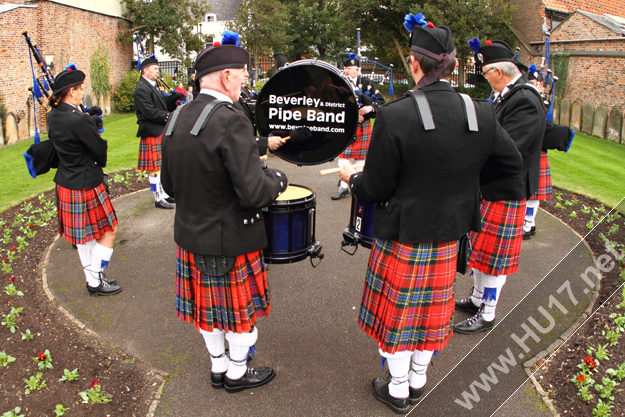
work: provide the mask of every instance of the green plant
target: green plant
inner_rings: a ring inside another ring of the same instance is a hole
[[[620,365],[618,369],[609,368],[606,372],[611,377],[618,379],[620,381],[625,378],[625,363],[624,363]]]
[[[4,291],[7,295],[11,296],[16,295],[20,296],[24,296],[24,294],[22,291],[18,291],[13,283],[11,283],[7,285]]]
[[[18,243],[17,250],[19,252],[20,252],[27,248],[29,245],[29,244],[23,236],[18,236],[16,239],[17,245]]]
[[[574,203],[568,200],[567,201],[566,199],[565,204],[567,207],[573,206]]]
[[[611,415],[611,411],[609,411],[613,408],[613,404],[610,401],[606,403],[602,400],[600,399],[597,405],[592,411],[592,415],[596,417],[607,417]]]
[[[34,339],[34,336],[28,328],[26,331],[26,333],[21,333],[22,335],[22,340],[25,341],[30,341]]]
[[[65,411],[66,413],[69,409],[70,408],[65,408],[62,404],[57,404],[54,410],[54,412],[57,417],[65,415]]]
[[[11,410],[2,414],[2,417],[25,417],[25,415],[23,414],[18,414],[21,412],[21,408],[16,406],[14,410]]]
[[[49,369],[53,369],[52,360],[50,353],[48,349],[46,349],[44,353],[39,353],[37,357],[33,357],[32,359],[37,363],[39,369],[42,370]]]
[[[16,360],[16,358],[10,355],[9,355],[4,351],[0,351],[0,366],[3,367],[7,367],[8,365]]]
[[[118,111],[124,113],[134,112],[134,92],[137,84],[140,78],[140,72],[134,69],[124,75],[121,80],[113,95],[113,100]]]
[[[586,385],[586,386],[581,387],[578,392],[577,395],[579,395],[583,401],[588,401],[593,400],[594,396],[593,394],[589,392],[589,389],[590,385]]]
[[[78,380],[79,376],[78,372],[78,368],[76,368],[72,371],[67,370],[69,369],[64,369],[64,374],[59,380],[59,381],[64,382],[66,382]]]
[[[15,333],[18,328],[17,323],[17,315],[13,310],[8,314],[3,314],[3,320],[1,324],[7,327],[12,332],[10,333]]]
[[[620,384],[608,377],[602,377],[602,384],[595,384],[594,389],[600,393],[600,398],[605,398],[610,400],[614,400],[614,396],[612,395],[616,387]],[[621,390],[616,390],[615,392],[623,391]]]
[[[556,209],[557,208],[563,209],[565,207],[561,205],[563,204],[557,203],[556,205]]]
[[[589,214],[590,212],[590,208],[584,205],[582,205],[582,208],[580,210],[585,214]]]
[[[617,327],[616,331],[621,332],[625,332],[625,318],[623,315],[616,313],[610,313],[609,318],[613,319],[614,322]]]
[[[24,222],[24,218],[23,214],[19,213],[15,216],[12,226],[15,227],[23,223]]]
[[[566,90],[568,74],[568,70],[570,58],[570,53],[560,52],[555,52],[557,53],[552,53],[550,57],[552,65],[553,73],[559,75],[559,79],[556,85],[556,89],[555,94],[557,96],[558,100],[562,100],[565,96],[564,95]]]
[[[586,227],[589,229],[592,229],[594,226],[594,221],[592,218],[590,221],[586,223]]]
[[[602,334],[610,344],[610,346],[614,346],[618,344],[618,339],[620,338],[620,334],[616,331],[610,328],[607,332],[603,329]]]
[[[98,45],[92,54],[90,60],[90,69],[91,85],[94,95],[99,98],[101,95],[105,95],[110,91],[111,87],[109,80],[110,75],[109,56],[108,49],[100,43]]]
[[[34,376],[32,376],[28,379],[24,379],[25,384],[25,394],[27,395],[34,391],[38,391],[47,386],[46,381],[42,379],[43,373],[39,372]]]
[[[101,386],[97,380],[93,380],[91,383],[91,388],[78,394],[83,398],[83,403],[89,403],[93,404],[100,403],[107,403],[113,400],[108,398],[101,393]]]
[[[569,215],[571,217],[572,217],[576,218],[577,216],[577,215],[576,211],[572,211]]]

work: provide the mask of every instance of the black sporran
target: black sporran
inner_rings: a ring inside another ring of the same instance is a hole
[[[468,270],[469,260],[472,249],[469,237],[466,234],[460,238],[458,242],[457,261],[457,271],[463,275],[465,275]]]

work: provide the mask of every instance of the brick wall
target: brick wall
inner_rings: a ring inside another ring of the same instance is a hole
[[[27,30],[29,35],[42,51],[44,55],[54,55],[55,65],[54,74],[58,74],[67,63],[74,63],[86,74],[85,93],[92,94],[90,82],[90,58],[99,43],[109,49],[110,85],[117,86],[121,78],[129,69],[132,58],[132,46],[121,45],[117,39],[119,18],[99,14],[47,1],[41,1],[36,3],[28,3],[39,7],[33,8],[19,8],[0,14],[0,55],[1,65],[3,77],[0,78],[0,88],[8,111],[25,115],[22,119],[26,122],[28,111],[26,104],[30,94],[27,90],[32,84],[32,75],[27,46],[21,31]],[[46,131],[45,123],[38,123],[40,131]],[[40,72],[34,75],[39,76]]]
[[[517,16],[513,22],[514,26],[531,42],[539,42],[543,40],[542,25],[545,24],[545,12],[543,2],[542,0],[511,0],[511,2],[519,6],[518,12]]]
[[[561,40],[584,39],[619,38],[621,36],[608,28],[595,22],[591,19],[580,13],[575,13],[553,31],[551,39],[553,41]]]

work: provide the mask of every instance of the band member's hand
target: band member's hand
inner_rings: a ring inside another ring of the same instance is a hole
[[[359,109],[359,115],[364,115],[369,113],[373,111],[373,106],[367,105],[368,106],[364,106]]]
[[[285,144],[286,141],[282,138],[278,136],[271,136],[269,137],[268,138],[268,142],[270,150],[274,151],[281,147],[281,146]]]
[[[348,163],[341,168],[339,172],[339,176],[340,180],[349,183],[349,180],[352,174],[356,173],[356,172],[352,166],[352,165]]]
[[[362,123],[364,121],[364,117],[359,111],[358,119],[358,123]]]

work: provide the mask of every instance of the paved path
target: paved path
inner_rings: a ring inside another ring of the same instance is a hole
[[[210,359],[201,338],[191,324],[180,322],[174,315],[175,245],[173,239],[174,212],[154,209],[151,193],[147,190],[115,200],[114,204],[120,220],[119,232],[108,276],[117,278],[123,287],[122,293],[112,297],[90,298],[87,293],[78,255],[66,241],[58,240],[52,245],[47,273],[49,287],[59,303],[111,345],[119,345],[133,356],[169,374],[156,416],[231,416],[246,415],[269,416],[354,416],[395,415],[372,397],[370,383],[374,377],[385,375],[374,343],[356,325],[369,251],[360,247],[353,257],[341,251],[342,232],[349,221],[350,199],[331,201],[330,196],[336,191],[337,177],[318,177],[318,169],[335,167],[334,162],[314,167],[297,167],[273,157],[269,165],[286,171],[291,184],[305,185],[315,190],[317,205],[317,239],[323,244],[325,259],[316,269],[307,260],[292,264],[270,266],[269,281],[273,296],[271,316],[258,320],[259,338],[253,366],[273,366],[278,374],[275,380],[266,386],[236,394],[210,389]],[[490,334],[454,335],[447,348],[438,355],[428,373],[430,392],[410,415],[426,412],[430,416],[487,416],[496,412],[497,416],[550,416],[528,379],[522,364],[552,343],[582,315],[593,294],[580,276],[593,262],[591,254],[572,231],[544,212],[539,212],[537,235],[523,244],[520,272],[508,278],[498,309],[498,326]],[[472,279],[459,275],[456,284],[458,296],[465,297],[472,288]],[[472,381],[482,384],[481,374],[488,377],[482,389]],[[458,311],[456,321],[468,316]]]

